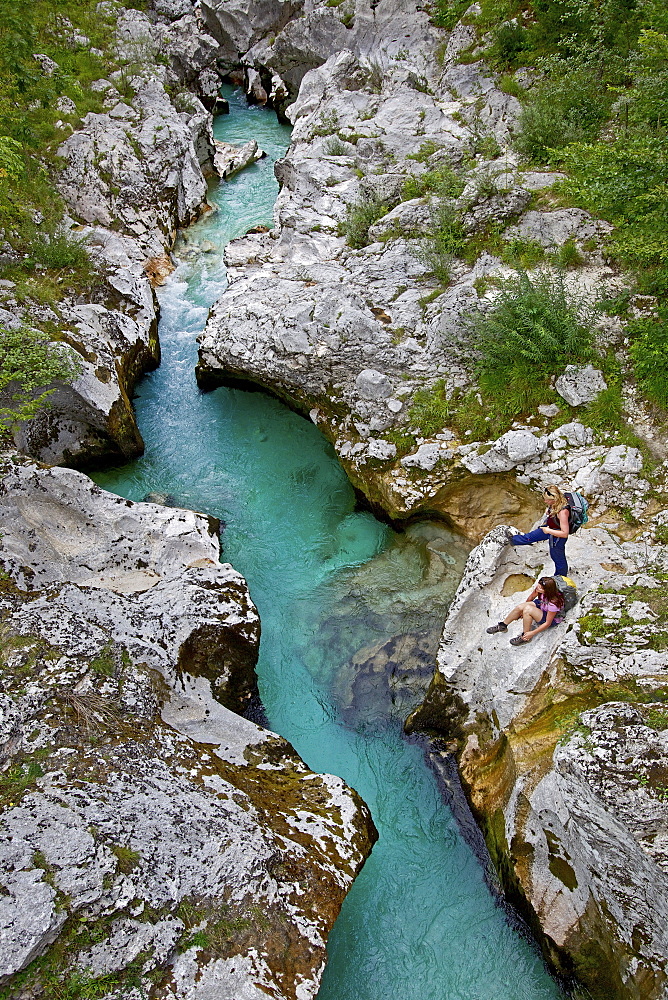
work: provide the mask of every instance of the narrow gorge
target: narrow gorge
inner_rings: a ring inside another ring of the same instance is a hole
[[[628,331],[661,315],[662,299],[638,292],[612,252],[616,227],[562,194],[569,175],[521,152],[536,69],[499,75],[489,4],[419,9],[413,1],[150,0],[149,4],[96,6],[113,30],[114,65],[91,85],[95,108],[80,119],[61,103],[58,188],[68,212],[52,242],[82,240],[97,270],[91,286],[40,303],[17,279],[0,281],[2,329],[47,328],[73,363],[71,379],[58,381],[46,407],[22,419],[4,456],[0,500],[3,628],[0,973],[7,998],[105,997],[374,1000],[389,996],[456,1000],[667,997],[668,685],[666,428]],[[590,502],[590,522],[568,544],[579,600],[564,626],[519,650],[487,631],[550,566],[546,549],[507,546],[507,526],[526,531],[542,513],[538,489],[550,481],[583,491]],[[473,331],[521,294],[560,304],[559,324],[592,342],[545,376],[537,402],[514,409],[513,374],[495,402]],[[58,62],[37,54],[42,73],[60,80]],[[532,14],[524,12],[507,30],[530,32]],[[19,251],[7,241],[4,256],[16,270]],[[625,300],[627,314],[600,305]]]

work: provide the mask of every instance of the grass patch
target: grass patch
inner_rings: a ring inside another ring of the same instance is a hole
[[[347,244],[354,249],[361,249],[369,244],[369,230],[372,225],[387,213],[388,209],[381,201],[373,200],[362,200],[348,207],[345,219],[339,226],[339,235],[345,236]]]
[[[141,859],[141,855],[136,851],[121,845],[113,845],[109,848],[116,857],[118,862],[118,868],[121,873],[128,875],[139,866]]]
[[[464,189],[465,183],[457,173],[448,164],[443,164],[421,175],[408,177],[404,183],[402,194],[402,200],[409,200],[422,197],[429,193],[433,193],[445,198],[457,198]]]

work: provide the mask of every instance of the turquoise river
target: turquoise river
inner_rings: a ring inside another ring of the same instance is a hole
[[[195,383],[196,339],[206,320],[208,309],[225,288],[224,245],[257,224],[270,224],[277,188],[272,165],[289,145],[290,130],[264,109],[248,108],[241,93],[227,89],[232,113],[215,120],[216,137],[238,144],[253,136],[269,156],[225,184],[212,184],[209,197],[219,209],[185,232],[175,250],[180,264],[160,291],[162,364],[139,385],[135,407],[147,450],[136,462],[95,475],[100,485],[129,499],[142,500],[151,492],[167,493],[176,505],[211,513],[223,520],[223,557],[244,574],[263,621],[258,686],[271,728],[288,739],[312,769],[338,774],[358,790],[371,809],[380,838],[347,899],[330,938],[320,1000],[557,1000],[564,995],[546,971],[534,945],[514,927],[486,883],[482,868],[461,835],[419,744],[403,739],[401,722],[425,691],[438,630],[462,571],[467,549],[439,525],[425,523],[399,535],[356,506],[354,493],[330,446],[312,424],[267,395],[224,388],[204,395]]]

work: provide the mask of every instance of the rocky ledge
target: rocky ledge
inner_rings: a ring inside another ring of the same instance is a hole
[[[200,514],[125,500],[104,492],[77,471],[5,463],[0,481],[2,645],[0,819],[0,974],[7,996],[38,997],[45,987],[111,993],[121,990],[153,997],[290,998],[315,996],[324,963],[326,938],[344,897],[376,836],[362,800],[336,777],[311,773],[286,741],[239,716],[253,691],[260,623],[241,575],[220,562],[216,523]]]
[[[516,98],[501,92],[483,64],[457,61],[471,43],[473,29],[460,26],[448,36],[432,27],[426,13],[409,0],[346,3],[345,8],[317,2],[242,57],[249,71],[271,73],[298,95],[285,111],[294,125],[291,148],[275,169],[281,185],[273,230],[234,241],[225,252],[230,286],[212,309],[200,346],[199,380],[203,389],[236,379],[261,385],[312,418],[330,439],[350,477],[376,508],[395,518],[437,513],[477,542],[493,524],[511,520],[526,529],[539,513],[527,487],[550,480],[576,481],[603,510],[613,501],[636,508],[648,491],[637,449],[598,438],[567,409],[593,397],[564,389],[564,402],[496,440],[460,439],[447,424],[426,434],[414,412],[415,400],[433,392],[442,401],[472,387],[464,361],[470,351],[466,317],[475,308],[487,308],[499,293],[498,282],[514,272],[484,248],[473,265],[451,261],[449,285],[436,282],[425,257],[424,237],[439,208],[432,184],[434,176],[458,176],[457,208],[467,237],[483,241],[489,225],[498,227],[501,243],[527,239],[552,252],[566,244],[576,246],[584,264],[564,278],[575,295],[615,294],[625,281],[602,260],[600,243],[611,227],[578,209],[531,207],[557,181],[559,175],[523,168],[510,144],[520,107]],[[610,347],[622,342],[618,320],[600,318],[597,336]],[[361,237],[350,238],[350,219],[363,208],[374,210]]]
[[[495,528],[472,553],[444,626],[435,676],[424,704],[409,719],[407,725],[452,740],[468,796],[507,892],[528,913],[551,962],[567,976],[575,975],[595,998],[664,998],[668,981],[668,794],[668,618],[664,596],[668,567],[665,548],[652,543],[649,531],[642,540],[624,542],[601,526],[581,531],[569,541],[569,557],[575,566],[581,601],[561,625],[518,649],[508,643],[519,627],[511,625],[507,634],[486,635],[486,628],[504,618],[542,570],[545,551],[508,547],[504,528]]]
[[[69,214],[62,226],[75,239],[85,240],[98,273],[91,290],[50,305],[20,304],[11,285],[0,289],[0,321],[6,326],[45,324],[58,328],[58,337],[75,354],[81,372],[72,385],[58,385],[47,408],[18,431],[17,446],[41,461],[81,466],[132,458],[144,449],[130,401],[138,377],[158,364],[157,303],[151,287],[173,268],[168,254],[179,226],[186,226],[208,209],[206,175],[215,171],[211,112],[202,104],[213,108],[222,77],[214,68],[219,47],[187,2],[187,11],[148,15],[132,9],[118,11],[115,45],[121,68],[90,85],[102,98],[103,112],[87,114],[74,130],[69,120],[59,122],[64,140],[57,152],[65,164],[57,180]]]

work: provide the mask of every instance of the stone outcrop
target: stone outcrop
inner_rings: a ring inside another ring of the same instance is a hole
[[[621,542],[609,529],[586,528],[569,540],[568,553],[582,600],[561,625],[517,649],[508,640],[522,629],[516,624],[505,633],[488,636],[485,629],[505,617],[542,571],[551,570],[545,547],[511,548],[503,528],[496,528],[473,550],[444,627],[436,672],[424,704],[409,718],[408,725],[457,741],[461,776],[498,870],[511,897],[524,905],[541,935],[546,953],[564,974],[575,974],[595,998],[661,998],[668,982],[666,929],[668,813],[665,785],[668,763],[668,686],[668,623],[663,595],[666,552],[650,540]]]
[[[148,16],[132,9],[119,13],[116,34],[117,54],[123,67],[91,85],[103,98],[104,111],[88,114],[57,151],[66,163],[58,178],[59,189],[73,218],[65,220],[65,231],[72,228],[72,239],[85,239],[99,272],[92,294],[66,298],[52,307],[20,306],[11,294],[4,296],[3,306],[12,322],[39,323],[45,319],[55,324],[80,361],[81,373],[72,386],[58,385],[47,408],[17,431],[17,446],[41,460],[78,466],[133,457],[144,449],[130,401],[137,378],[158,364],[157,310],[148,275],[155,272],[149,261],[159,260],[172,245],[178,228],[196,219],[206,207],[206,172],[212,172],[214,149],[210,115],[195,94],[182,88],[184,80],[197,90],[201,71],[215,62],[218,45],[205,31],[188,3],[187,14],[178,15],[184,4],[169,4],[162,12],[169,23],[153,24]]]
[[[256,140],[250,140],[241,147],[215,140],[214,168],[221,179],[227,180],[246,167],[266,156],[265,152],[258,148]]]
[[[136,504],[106,493],[75,471],[5,463],[0,480],[2,653],[0,744],[4,768],[0,790],[0,974],[10,995],[36,996],[46,980],[68,990],[76,983],[101,992],[156,989],[161,997],[196,998],[205,990],[225,998],[315,996],[324,962],[324,943],[342,900],[376,836],[367,810],[339,778],[310,773],[287,742],[233,713],[246,705],[253,687],[260,626],[243,578],[228,565],[219,565],[216,524],[202,515],[151,504]]]
[[[525,529],[538,513],[527,489],[555,480],[569,484],[576,475],[602,513],[612,502],[638,508],[650,487],[633,463],[619,462],[615,442],[583,438],[572,421],[561,431],[565,413],[539,414],[498,441],[457,439],[448,423],[447,400],[472,388],[464,361],[469,350],[467,314],[493,303],[499,281],[513,272],[490,252],[481,252],[473,266],[453,259],[449,286],[437,286],[423,252],[423,238],[436,209],[432,188],[419,186],[437,171],[457,171],[461,185],[454,202],[466,233],[474,236],[506,220],[503,241],[530,240],[551,252],[571,243],[585,255],[584,265],[565,279],[572,292],[595,294],[619,281],[593,246],[610,228],[577,208],[541,211],[528,207],[535,193],[554,184],[560,175],[524,169],[508,142],[521,105],[515,98],[502,93],[482,63],[460,63],[457,56],[471,44],[473,28],[460,26],[450,34],[442,60],[436,58],[444,37],[412,2],[367,4],[361,0],[349,8],[316,3],[244,54],[243,62],[267,83],[267,73],[279,77],[296,98],[285,111],[294,125],[291,148],[276,169],[281,184],[273,232],[237,239],[226,251],[229,287],[213,309],[201,340],[199,378],[203,388],[234,379],[256,382],[310,416],[331,440],[352,481],[377,508],[396,518],[436,512],[476,541],[495,523],[507,521],[507,492],[487,490],[488,520],[469,519],[449,497],[476,494],[481,475],[510,472],[520,512],[511,518]],[[354,236],[355,250],[344,237],[364,207],[374,207],[367,237]],[[442,412],[442,427],[423,429],[420,406],[426,394]]]
[[[80,371],[73,384],[56,385],[47,405],[35,418],[19,427],[15,441],[21,450],[50,463],[63,462],[76,466],[112,459],[125,461],[144,450],[131,403],[132,390],[140,375],[157,366],[160,356],[157,329],[157,303],[145,270],[146,255],[132,238],[101,227],[87,227],[83,232],[91,253],[104,277],[101,302],[65,298],[48,317],[59,325],[62,339],[75,352]],[[12,317],[31,323],[32,312],[19,306],[9,291],[4,303]]]

